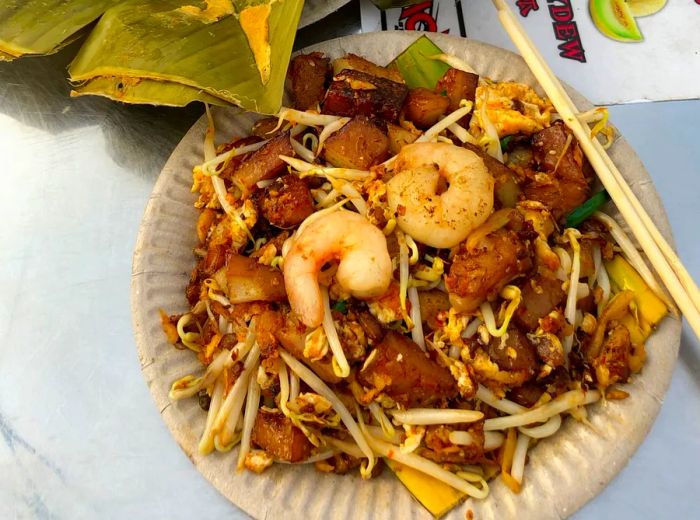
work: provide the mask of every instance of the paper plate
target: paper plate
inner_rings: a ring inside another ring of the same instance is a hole
[[[349,0],[306,0],[299,24],[299,27],[302,28],[312,24],[324,18],[351,1]]]
[[[194,195],[190,192],[192,167],[203,159],[202,143],[207,121],[203,118],[194,125],[170,157],[157,182],[145,212],[134,254],[131,301],[137,348],[143,373],[163,418],[174,437],[196,467],[229,500],[255,518],[322,518],[326,520],[358,518],[427,519],[431,517],[387,470],[378,479],[363,481],[356,475],[337,476],[317,473],[312,467],[275,465],[261,475],[234,472],[236,453],[199,455],[196,447],[206,419],[195,398],[171,404],[167,395],[172,380],[202,369],[190,351],[178,351],[166,342],[160,325],[159,307],[171,313],[187,311],[184,290],[194,263],[192,249],[196,245]],[[568,516],[600,492],[623,467],[641,443],[655,418],[672,375],[680,340],[680,321],[667,318],[647,344],[648,360],[643,372],[624,388],[632,394],[628,400],[598,403],[588,408],[592,428],[569,419],[557,434],[541,443],[530,453],[522,492],[516,496],[498,478],[491,482],[491,494],[483,501],[469,500],[452,511],[446,518],[463,519],[468,508],[480,520],[509,518],[528,519],[556,519]],[[500,80],[511,79],[536,85],[525,63],[515,54],[486,44],[443,35],[430,35],[444,51],[462,57],[483,75]],[[336,57],[351,51],[383,65],[404,50],[418,35],[414,33],[392,32],[351,36],[310,47]],[[609,153],[665,237],[671,240],[671,231],[659,198],[640,160],[623,138],[618,139]],[[254,119],[252,115],[228,110],[216,111],[217,141],[247,134]],[[592,105],[574,91],[569,92],[580,109],[587,110]]]

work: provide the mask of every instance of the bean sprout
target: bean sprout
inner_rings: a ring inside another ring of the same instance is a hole
[[[389,439],[393,438],[396,432],[391,422],[384,412],[381,406],[376,402],[371,402],[369,406],[370,413],[380,426],[385,437]]]
[[[492,431],[484,432],[484,451],[491,451],[495,449],[500,448],[505,440],[505,436],[500,432]]]
[[[246,456],[250,450],[250,441],[251,435],[255,422],[258,413],[260,397],[260,388],[255,377],[249,377],[246,402],[242,434],[237,466],[238,470],[243,470]],[[254,363],[252,372],[256,372],[258,364]]]
[[[328,459],[334,456],[338,452],[335,450],[326,450],[311,456],[303,461],[295,462],[291,462],[284,460],[280,459],[276,459],[275,462],[284,464],[295,465],[311,464],[317,462]]]
[[[199,454],[206,455],[213,451],[214,447],[214,436],[213,425],[223,400],[224,384],[223,377],[219,377],[216,382],[212,393],[208,412],[205,427],[198,445]]]
[[[200,334],[196,332],[185,332],[184,328],[191,322],[194,317],[192,313],[187,313],[180,317],[177,323],[176,327],[180,340],[186,347],[195,352],[199,352],[202,348],[198,342],[200,338]]]
[[[480,384],[477,390],[476,397],[493,408],[511,415],[523,413],[528,409],[514,402],[504,398],[500,399],[487,388]]]
[[[243,371],[238,377],[232,388],[229,392],[220,409],[213,427],[216,436],[220,445],[227,448],[233,440],[233,436],[243,406],[249,379],[254,369],[257,370],[256,364],[259,358],[260,352],[258,345],[255,344],[246,360]]]
[[[282,107],[278,115],[278,124],[271,132],[278,130],[282,125],[285,120],[294,123],[300,123],[309,126],[324,126],[337,121],[342,118],[338,116],[318,114]]]
[[[198,393],[201,389],[209,387],[219,376],[224,369],[232,365],[231,352],[225,349],[220,352],[208,366],[203,376],[198,378],[191,376],[187,376],[174,382],[172,385],[168,395],[171,400],[179,400],[191,397]]]
[[[448,438],[451,443],[457,445],[462,445],[467,446],[475,444],[475,440],[471,433],[466,431],[455,430],[450,432]]]
[[[359,459],[366,457],[361,449],[355,443],[334,438],[334,437],[327,436],[322,438],[324,443],[334,447],[345,453]]]
[[[445,117],[429,129],[414,142],[418,143],[431,141],[451,125],[470,113],[473,107],[472,103],[468,101],[464,101],[464,106],[461,107]]]
[[[369,434],[365,428],[364,422],[360,418],[360,426],[364,431],[367,441],[374,451],[383,457],[390,459],[412,468],[443,482],[468,495],[478,499],[485,498],[488,494],[488,484],[483,480],[481,490],[454,474],[444,469],[439,465],[429,460],[412,453],[402,453],[399,446],[387,443],[376,438]]]
[[[317,136],[310,132],[303,135],[302,141],[303,145],[308,148],[315,152],[318,148],[319,144],[319,140]]]
[[[289,371],[290,387],[290,391],[289,398],[294,401],[299,395],[300,391],[300,383],[298,375],[293,371]]]
[[[463,143],[467,142],[474,145],[478,145],[478,141],[463,127],[457,123],[452,123],[446,128],[449,130]]]
[[[559,259],[560,265],[556,273],[556,277],[560,280],[564,281],[568,279],[571,271],[572,264],[570,256],[566,250],[560,247],[554,247],[552,250],[556,253]]]
[[[374,454],[368,443],[351,414],[342,402],[328,386],[309,369],[284,350],[280,350],[280,355],[291,369],[308,385],[316,392],[326,398],[332,405],[335,411],[339,414],[342,421],[364,455],[368,460],[367,466],[361,471],[364,478],[368,478],[371,474],[373,468],[375,464],[375,459]]]
[[[477,74],[473,68],[467,63],[463,60],[453,55],[445,53],[428,56],[428,60],[429,59],[441,61],[446,64],[455,69],[465,72],[473,74]]]
[[[290,139],[292,147],[297,154],[305,160],[311,162],[316,158],[314,152],[305,147],[303,144],[294,139]]]
[[[324,313],[322,325],[330,347],[333,354],[332,363],[335,375],[342,378],[348,377],[350,373],[350,367],[340,342],[336,328],[332,318],[329,300],[328,289],[324,286],[320,287],[324,308]]]
[[[423,330],[420,303],[417,289],[414,287],[409,287],[407,291],[408,298],[411,304],[411,320],[414,326],[411,331],[413,341],[420,346],[420,347],[424,352],[426,351],[425,338]]]
[[[469,423],[481,420],[484,416],[482,412],[474,410],[450,409],[441,409],[414,408],[402,411],[396,410],[390,412],[395,420],[401,423],[415,425],[452,424]]]
[[[280,384],[280,392],[279,407],[285,416],[289,416],[289,411],[287,404],[290,399],[290,381],[288,376],[288,372],[293,372],[287,370],[287,365],[283,360],[279,360],[280,364],[278,376]],[[291,400],[294,401],[295,398]]]
[[[585,392],[582,390],[572,390],[561,395],[541,406],[519,413],[505,417],[501,417],[485,420],[484,425],[484,431],[501,430],[546,421],[551,417],[575,407],[592,403],[600,399],[600,392],[593,390]]]
[[[558,431],[562,423],[561,415],[558,414],[551,417],[548,421],[541,425],[532,427],[520,426],[519,431],[533,438],[539,439],[551,436]]]
[[[467,339],[473,337],[476,333],[479,326],[483,323],[482,320],[476,317],[469,322],[462,332],[461,337]]]
[[[396,233],[399,245],[399,279],[400,283],[399,294],[400,304],[403,316],[409,328],[413,328],[413,323],[411,319],[407,314],[406,307],[406,300],[408,287],[409,269],[409,252],[404,233],[398,230]]]
[[[668,297],[663,289],[659,284],[642,257],[630,239],[620,225],[611,217],[601,212],[596,212],[593,216],[595,219],[605,224],[612,236],[621,248],[626,259],[631,264],[657,296],[663,301],[672,312],[677,313],[677,309]]]
[[[300,159],[283,155],[280,155],[279,158],[301,174],[300,177],[313,176],[317,176],[355,181],[363,181],[371,175],[369,171],[345,168],[324,167],[307,162]]]
[[[530,437],[523,433],[519,433],[514,454],[510,474],[518,483],[522,483],[524,469]]]
[[[346,196],[361,215],[366,216],[368,211],[366,202],[358,190],[349,182],[332,178],[328,178],[335,191],[336,190],[341,194]]]
[[[521,300],[521,292],[519,288],[515,286],[510,285],[505,287],[501,292],[501,296],[505,299],[510,300],[506,308],[504,320],[500,327],[497,327],[495,317],[491,305],[488,301],[484,301],[480,306],[480,310],[484,324],[490,336],[500,338],[506,334],[510,321],[514,313],[517,309]]]
[[[566,302],[565,313],[565,317],[567,321],[573,328],[571,334],[565,336],[563,344],[567,360],[573,344],[573,340],[575,335],[576,323],[575,317],[576,313],[577,295],[580,273],[580,246],[577,239],[581,236],[579,231],[573,228],[568,228],[564,231],[564,235],[568,237],[573,251],[573,259],[571,272],[569,282],[569,288]]]

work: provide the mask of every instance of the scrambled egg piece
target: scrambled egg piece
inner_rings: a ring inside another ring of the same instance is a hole
[[[317,361],[323,358],[328,353],[329,345],[323,326],[319,326],[319,327],[307,335],[305,339],[305,343],[303,353],[304,357],[312,361]]]
[[[322,414],[331,410],[333,405],[324,397],[318,394],[308,392],[300,394],[294,401],[290,401],[286,404],[290,410],[297,413],[307,413]]]
[[[230,227],[233,247],[238,249],[246,245],[250,238],[250,230],[257,222],[258,218],[258,214],[254,204],[251,199],[246,199],[242,205],[236,208],[236,213],[240,219],[234,219],[229,217]]]
[[[454,344],[462,344],[461,334],[467,326],[469,319],[468,317],[457,312],[452,306],[448,313],[448,318],[447,322],[443,328],[443,331],[448,341]]]
[[[262,390],[268,390],[273,389],[278,380],[279,371],[276,358],[265,358],[258,368],[258,371],[256,375],[256,379]]]
[[[399,284],[393,282],[385,294],[377,298],[367,301],[368,308],[371,314],[382,323],[386,324],[403,319],[403,311],[402,313],[399,291]],[[409,314],[411,309],[409,300],[406,303],[406,313]]]
[[[422,441],[426,431],[426,426],[417,426],[404,424],[403,426],[405,431],[405,439],[400,445],[400,451],[403,453],[411,453],[419,447]]]
[[[273,243],[268,243],[261,247],[260,252],[258,259],[258,263],[265,265],[270,266],[277,257],[277,253],[278,253],[276,245]]]
[[[468,399],[472,398],[476,393],[476,386],[465,364],[461,361],[455,360],[449,367],[451,373],[457,384],[461,396]]]
[[[273,464],[273,458],[263,450],[254,449],[247,453],[244,462],[244,466],[249,470],[259,474],[264,471]]]
[[[324,397],[318,394],[307,392],[301,394],[294,400],[287,403],[290,418],[297,427],[301,428],[304,433],[310,440],[314,444],[318,446],[318,441],[314,433],[304,426],[302,423],[310,423],[330,427],[337,427],[340,422],[340,417],[333,408],[331,403]]]
[[[199,192],[199,196],[194,205],[197,209],[206,208],[220,209],[220,205],[215,192],[211,178],[207,176],[199,169],[195,168],[193,172],[193,184],[191,188],[191,193]]]
[[[550,125],[551,115],[554,109],[550,102],[538,96],[532,88],[525,84],[513,82],[501,82],[497,83],[487,83],[477,88],[476,99],[477,110],[481,111],[486,99],[486,109],[488,117],[496,129],[499,138],[509,135],[520,133],[530,135]],[[481,134],[480,124],[477,118],[473,118],[470,127],[477,135]]]
[[[363,190],[366,195],[368,207],[367,217],[370,222],[380,228],[384,228],[391,219],[392,215],[387,202],[387,198],[386,183],[378,179],[374,179],[365,183]]]

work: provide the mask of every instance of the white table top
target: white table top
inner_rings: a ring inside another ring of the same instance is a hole
[[[131,326],[129,299],[131,255],[142,213],[161,165],[198,112],[192,109],[181,111],[120,106],[101,100],[69,100],[61,76],[65,61],[42,59],[0,68],[0,272],[0,518],[50,519],[111,518],[168,518],[173,519],[246,518],[197,472],[169,434],[154,405],[140,373]],[[606,490],[574,516],[580,520],[603,518],[645,519],[697,517],[697,496],[700,491],[700,345],[686,326],[674,378],[656,424],[636,455]],[[644,160],[667,208],[681,256],[692,275],[700,281],[700,244],[697,240],[700,150],[694,130],[700,118],[700,101],[613,107],[612,119]]]

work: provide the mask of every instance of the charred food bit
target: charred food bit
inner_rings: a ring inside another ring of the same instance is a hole
[[[333,61],[332,65],[334,74],[338,74],[344,70],[354,70],[364,72],[372,75],[399,83],[405,83],[400,73],[397,69],[389,67],[382,67],[360,56],[351,53]]]
[[[451,101],[446,97],[425,88],[416,88],[409,91],[404,107],[405,117],[419,128],[426,129],[434,125],[447,111]]]
[[[364,116],[357,116],[328,138],[324,145],[323,152],[325,159],[335,167],[367,170],[371,167],[382,162],[388,157],[389,143],[387,136],[381,129]]]
[[[291,462],[301,462],[310,456],[313,446],[300,429],[293,425],[291,420],[280,413],[271,411],[261,408],[258,412],[251,436],[251,441],[276,459]]]
[[[445,279],[452,305],[461,312],[473,311],[484,301],[494,299],[503,287],[516,277],[530,270],[532,264],[530,248],[515,232],[507,229],[501,229],[484,237],[473,250],[468,250],[464,242],[454,258],[449,272]]]
[[[236,170],[234,174],[234,180],[242,192],[244,196],[247,196],[256,190],[258,181],[272,179],[280,175],[286,171],[287,164],[279,158],[280,155],[293,156],[294,151],[290,142],[289,133],[284,133],[272,139],[248,157]]]
[[[449,101],[448,110],[452,112],[458,109],[462,100],[474,102],[479,78],[477,74],[470,73],[456,69],[450,68],[438,82],[435,89],[438,94],[444,94]]]
[[[410,407],[429,405],[457,396],[457,388],[454,380],[449,371],[428,358],[416,343],[397,332],[389,331],[383,340],[370,355],[368,364],[358,374],[358,381],[367,388],[384,393],[393,400],[405,406]]]
[[[314,52],[309,54],[302,54],[295,57],[291,61],[288,74],[290,78],[291,88],[291,94],[294,101],[294,105],[296,109],[303,110],[313,109],[320,103],[323,98],[327,82],[331,77],[330,60],[319,52]]]
[[[589,180],[584,172],[584,157],[579,145],[570,132],[562,123],[558,122],[547,128],[534,134],[532,141],[535,160],[541,173],[535,175],[534,180],[525,187],[525,195],[527,199],[542,202],[558,220],[583,203],[590,195]]]
[[[323,102],[322,112],[328,114],[353,117],[357,115],[362,115],[372,118],[377,118],[392,122],[397,121],[409,89],[402,84],[359,71],[349,70],[343,70],[334,77]]]
[[[303,220],[314,212],[312,194],[305,181],[296,175],[290,174],[277,179],[271,184],[258,193],[257,199],[262,215],[274,226],[285,229],[292,228],[300,224]]]
[[[230,255],[225,266],[214,275],[216,281],[232,303],[242,303],[256,301],[283,301],[286,297],[283,275],[280,271],[258,263],[255,259],[240,255]]]

